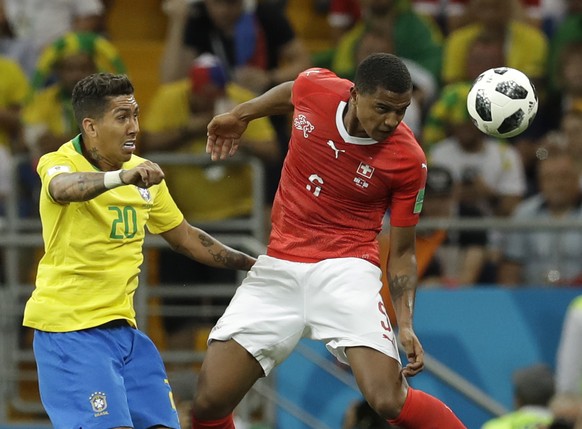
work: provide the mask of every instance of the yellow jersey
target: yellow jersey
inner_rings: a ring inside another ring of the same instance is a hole
[[[60,173],[99,171],[82,155],[80,135],[60,147],[58,151],[49,153],[41,157],[37,168],[42,184],[40,198],[40,209],[45,253],[39,264],[34,292],[25,306],[23,326],[51,332],[66,332],[94,327],[115,319],[124,319],[136,327],[135,313],[133,301],[143,256],[142,250],[146,225],[149,232],[159,234],[177,227],[184,218],[172,198],[164,181],[147,189],[129,185],[111,189],[88,201],[61,204],[54,201],[48,191],[50,181]],[[145,160],[135,155],[121,167],[129,170]]]

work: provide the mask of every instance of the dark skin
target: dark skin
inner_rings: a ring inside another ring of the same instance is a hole
[[[398,361],[376,350],[366,347],[351,347],[346,349],[347,357],[360,390],[373,409],[384,418],[390,419],[398,416],[406,399],[408,386],[405,377],[417,375],[424,368],[424,351],[414,332],[412,322],[417,276],[414,227],[391,227],[390,259],[388,263],[389,282],[399,327],[399,339],[408,358],[407,363],[403,368]],[[233,340],[223,342],[214,340],[210,345],[200,373],[193,409],[196,417],[202,420],[212,420],[222,418],[231,412],[257,380],[264,375],[262,367],[244,348]],[[287,82],[248,102],[237,106],[231,112],[215,117],[208,126],[207,150],[213,160],[224,159],[236,153],[241,136],[251,120],[268,115],[287,114],[293,111],[291,96],[293,82]],[[344,125],[352,136],[369,137],[381,141],[388,137],[400,123],[411,100],[412,90],[400,95],[379,87],[373,94],[362,94],[355,87],[351,90],[348,106],[344,116]]]

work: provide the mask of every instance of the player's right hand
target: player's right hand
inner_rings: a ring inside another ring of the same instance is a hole
[[[159,165],[153,162],[146,160],[146,161],[131,169],[127,170],[123,170],[120,176],[123,183],[126,184],[132,184],[141,188],[148,188],[161,182],[165,177],[164,173]]]
[[[231,112],[229,112],[215,116],[208,125],[207,130],[207,139],[206,152],[211,155],[211,160],[225,159],[229,156],[233,156],[237,152],[241,137],[247,127],[248,123]]]
[[[402,374],[406,377],[415,376],[423,370],[424,366],[424,351],[422,346],[412,328],[399,328],[398,337],[399,335],[399,341],[408,359],[408,363],[404,366],[403,365]]]

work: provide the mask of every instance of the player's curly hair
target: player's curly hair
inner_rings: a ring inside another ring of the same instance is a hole
[[[84,118],[98,118],[102,117],[108,105],[109,98],[124,95],[130,95],[134,94],[134,88],[128,77],[124,74],[120,74],[104,73],[102,72],[89,75],[78,82],[73,89],[72,96],[72,104],[74,113],[77,123],[82,131],[82,122]]]
[[[354,80],[355,87],[360,93],[367,94],[371,94],[376,92],[379,87],[395,93],[402,94],[412,89],[412,81],[409,70],[401,59],[393,54],[383,53],[376,53],[368,56],[358,66]]]

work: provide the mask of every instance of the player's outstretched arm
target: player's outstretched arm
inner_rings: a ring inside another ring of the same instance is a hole
[[[415,227],[402,228],[396,227],[390,227],[390,257],[388,263],[388,282],[398,324],[398,337],[409,362],[403,367],[403,376],[413,376],[422,371],[424,364],[424,352],[421,344],[413,330],[413,314],[417,281],[417,270],[415,246]]]
[[[285,82],[273,88],[261,95],[253,99],[238,105],[233,108],[230,112],[216,116],[210,122],[207,127],[208,135],[206,150],[211,156],[212,160],[224,159],[236,153],[242,135],[246,129],[250,121],[259,118],[269,116],[286,114],[293,111],[293,106],[291,96],[292,92],[293,82]]]
[[[120,170],[104,172],[88,172],[62,173],[52,179],[49,185],[49,191],[53,199],[60,203],[65,203],[87,201],[94,198],[110,189],[121,186],[128,185],[135,185],[142,188],[147,188],[161,182],[164,178],[164,173],[158,165],[150,161],[146,161],[141,164],[129,170]]]
[[[175,228],[160,235],[170,244],[174,251],[178,252],[196,261],[213,267],[234,269],[239,270],[249,270],[255,263],[256,259],[244,253],[225,245],[201,229],[194,227],[184,220],[182,223]]]

